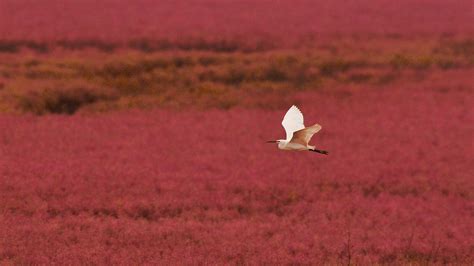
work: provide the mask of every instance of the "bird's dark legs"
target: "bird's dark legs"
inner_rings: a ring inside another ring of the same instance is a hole
[[[315,149],[310,149],[309,151],[320,153],[326,155],[328,155],[328,151]]]

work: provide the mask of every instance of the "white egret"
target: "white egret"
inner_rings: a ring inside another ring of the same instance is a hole
[[[304,126],[303,114],[301,112],[294,104],[286,113],[283,119],[282,124],[286,132],[286,139],[282,139],[273,141],[268,141],[268,143],[278,143],[278,148],[284,150],[292,150],[301,151],[305,150],[309,151],[316,152],[327,155],[329,153],[326,151],[317,149],[313,146],[309,145],[309,142],[313,135],[323,128],[319,124],[315,124],[311,126],[307,127]]]

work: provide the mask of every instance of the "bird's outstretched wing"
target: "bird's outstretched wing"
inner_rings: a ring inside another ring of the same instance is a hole
[[[298,143],[303,145],[306,146],[309,142],[314,134],[318,132],[322,127],[318,124],[314,124],[314,125],[294,132],[291,142]]]
[[[286,138],[289,142],[292,138],[294,132],[305,128],[304,123],[303,115],[299,109],[294,105],[287,111],[287,112],[284,117],[282,124],[286,132]]]

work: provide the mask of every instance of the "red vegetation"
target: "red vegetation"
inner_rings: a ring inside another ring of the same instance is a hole
[[[130,1],[118,0],[83,0],[79,1],[69,0],[1,0],[0,5],[0,39],[31,40],[62,40],[91,39],[128,41],[132,39],[176,39],[196,36],[210,39],[241,36],[245,39],[254,38],[264,40],[270,36],[284,42],[292,42],[296,40],[288,37],[300,37],[310,34],[396,34],[411,35],[423,33],[470,33],[474,31],[472,20],[472,2],[468,0],[455,1],[433,0],[410,1],[370,0],[355,1],[337,0],[308,0],[260,1],[244,0],[232,1],[210,0],[161,1],[141,0]]]
[[[228,109],[234,107],[246,108],[251,107],[286,108],[294,102],[293,93],[300,91],[315,91],[329,87],[358,84],[382,88],[408,82],[414,84],[454,72],[460,77],[472,75],[474,63],[474,39],[461,37],[422,37],[412,38],[406,37],[394,39],[379,37],[364,38],[346,37],[333,39],[300,49],[273,49],[265,51],[224,51],[215,46],[192,46],[197,49],[212,49],[207,51],[190,51],[180,46],[175,50],[153,51],[153,42],[146,42],[149,48],[136,50],[127,48],[106,52],[85,47],[48,49],[42,53],[22,49],[20,44],[4,47],[3,53],[0,47],[0,101],[0,112],[45,114],[50,113],[101,112],[121,109],[166,107],[177,108],[217,108]]]
[[[141,0],[0,0],[0,265],[157,264],[315,265],[433,264],[474,265],[474,250],[472,137],[474,133],[473,85],[474,55],[472,1],[413,0],[281,0],[193,0],[163,1]],[[280,122],[289,105],[298,103],[308,122],[319,122],[324,128],[312,140],[316,147],[330,151],[329,157],[309,152],[283,152],[264,141],[285,136]]]
[[[106,114],[93,116],[0,116],[0,229],[0,262],[19,264],[110,264],[231,263],[270,264],[347,263],[367,264],[380,263],[439,263],[472,264],[473,238],[472,208],[473,192],[472,140],[473,130],[472,87],[445,82],[373,90],[360,88],[302,93],[298,97],[307,120],[322,123],[323,129],[313,140],[317,147],[331,151],[329,157],[311,153],[283,152],[263,141],[284,136],[280,122],[285,110],[273,111],[234,109],[228,111],[214,110],[194,112],[175,112],[162,110]],[[452,75],[451,80],[463,80]]]

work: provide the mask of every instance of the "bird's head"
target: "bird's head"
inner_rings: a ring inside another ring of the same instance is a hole
[[[266,143],[275,143],[279,144],[283,142],[285,140],[268,140],[270,141],[266,141]]]

